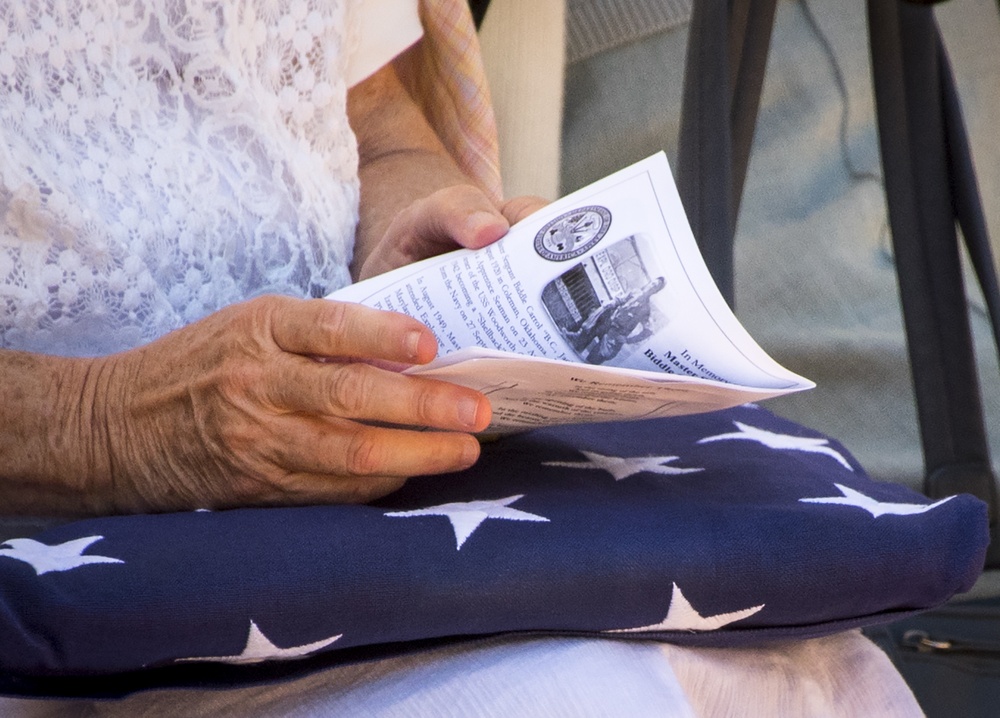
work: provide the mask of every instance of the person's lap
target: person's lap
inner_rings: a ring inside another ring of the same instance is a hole
[[[432,715],[523,716],[710,716],[738,712],[742,716],[817,715],[921,716],[912,694],[882,652],[859,633],[853,631],[822,638],[741,649],[687,648],[654,642],[589,638],[504,636],[466,642],[396,657],[332,668],[293,681],[226,690],[153,690],[110,702],[0,700],[0,712],[12,718],[107,718],[176,715],[197,716],[316,716],[361,714],[389,718]]]

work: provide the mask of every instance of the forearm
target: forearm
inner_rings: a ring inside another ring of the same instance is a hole
[[[104,395],[101,388],[106,382],[105,361],[67,358],[0,350],[0,504],[0,512],[9,514],[24,513],[49,514],[93,513],[91,497],[96,498],[95,483],[101,473],[99,467],[105,463],[108,428],[95,397]]]
[[[451,160],[428,150],[416,149],[393,152],[372,161],[360,172],[362,206],[357,230],[355,253],[351,268],[356,279],[359,269],[385,234],[391,222],[402,209],[440,189],[468,183],[468,179],[460,172]]]
[[[361,199],[352,272],[356,278],[362,265],[399,212],[414,202],[443,188],[471,183],[469,179],[459,168],[428,124],[420,110],[406,92],[390,64],[349,92],[348,103],[349,118],[358,138]]]

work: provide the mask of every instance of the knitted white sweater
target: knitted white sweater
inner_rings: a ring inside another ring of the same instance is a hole
[[[22,0],[0,4],[0,346],[67,355],[94,355],[136,346],[235,301],[267,292],[319,297],[347,283],[358,201],[356,142],[345,117],[349,52],[357,41],[349,0]]]

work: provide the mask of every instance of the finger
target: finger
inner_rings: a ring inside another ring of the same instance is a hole
[[[383,497],[399,489],[405,484],[408,477],[373,476],[369,477],[348,477],[298,472],[289,475],[284,479],[280,495],[274,500],[265,505],[281,504],[286,505],[319,504],[354,504],[367,503]]]
[[[266,396],[279,411],[398,425],[470,432],[482,431],[489,425],[491,414],[489,400],[479,392],[443,381],[405,375],[358,363],[321,364],[299,357],[289,357],[287,361],[279,363],[271,373]]]
[[[479,442],[470,434],[445,432],[422,432],[396,428],[368,426],[344,420],[324,421],[288,415],[274,425],[274,463],[289,473],[296,473],[348,477],[403,477],[448,473],[465,469],[477,462],[480,452]]]
[[[500,209],[501,212],[508,222],[513,225],[549,204],[548,200],[538,196],[530,195],[525,195],[512,198],[504,202]]]
[[[488,245],[503,236],[509,228],[509,223],[480,190],[470,185],[460,185],[442,189],[414,203],[398,214],[390,224],[375,250],[366,259],[359,272],[359,279],[366,279],[431,256],[435,256],[460,247],[478,249]]]
[[[377,310],[358,304],[321,299],[303,301],[286,298],[274,298],[280,306],[275,308],[269,320],[273,341],[282,350],[293,354],[367,360],[371,359],[410,364],[423,364],[433,359],[437,352],[437,342],[432,332],[420,322],[404,314]]]
[[[410,224],[406,233],[425,240],[438,239],[472,249],[484,247],[502,237],[509,228],[509,223],[482,191],[471,185],[458,185],[439,190],[413,205],[405,218]]]

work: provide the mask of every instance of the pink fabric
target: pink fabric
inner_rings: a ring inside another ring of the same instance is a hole
[[[489,91],[482,62],[478,38],[467,0],[420,0],[420,14],[425,33],[424,38],[414,49],[423,71],[409,74],[410,90],[448,150],[465,173],[484,190],[493,201],[500,202],[503,196],[496,125]]]

